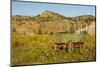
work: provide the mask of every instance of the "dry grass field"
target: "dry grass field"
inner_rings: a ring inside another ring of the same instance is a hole
[[[95,41],[95,37],[91,35],[92,36],[88,35],[86,36],[87,42],[86,47],[80,50],[78,48],[76,49],[71,53],[70,53],[65,50],[60,50],[56,51],[51,49],[52,44],[56,41],[61,42],[66,42],[69,40],[67,39],[72,39],[74,41],[78,41],[81,37],[80,35],[76,35],[76,36],[72,34],[73,35],[69,34],[63,34],[58,36],[56,35],[31,35],[31,36],[17,35],[19,36],[13,35],[12,40],[12,60],[13,64],[41,64],[54,63],[67,62],[88,61],[94,61],[96,60],[95,56],[96,58],[95,53],[95,46],[96,48]]]

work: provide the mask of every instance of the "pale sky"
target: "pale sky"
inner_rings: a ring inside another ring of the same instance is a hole
[[[14,1],[12,1],[12,15],[21,15],[30,16],[34,16],[35,14],[35,16],[42,13],[43,12],[47,10],[50,11],[56,12],[67,17],[72,17],[82,15],[91,15],[95,16],[95,6],[89,6],[83,5],[79,5],[65,4],[59,4],[47,3],[43,3],[29,2]]]

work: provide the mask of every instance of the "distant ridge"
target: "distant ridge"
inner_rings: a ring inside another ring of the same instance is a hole
[[[93,21],[94,23],[95,21],[95,17],[91,15],[84,15],[73,17],[66,17],[58,13],[51,11],[45,11],[40,14],[36,16],[20,16],[16,15],[18,16],[13,16],[12,19],[15,23],[16,21],[16,25],[18,23],[22,25],[27,23],[28,24],[32,24],[29,26],[33,28],[30,28],[27,32],[29,31],[35,34],[51,34],[66,33],[76,33],[77,30],[80,32],[76,34],[84,33],[82,32],[86,31],[84,32],[87,33],[90,31],[86,30],[82,30],[82,29],[87,27],[91,25]],[[26,31],[26,29],[23,30]],[[27,29],[27,26],[26,27]]]

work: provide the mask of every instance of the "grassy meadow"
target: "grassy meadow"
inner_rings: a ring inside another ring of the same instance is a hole
[[[39,34],[35,34],[37,35],[12,35],[12,63],[16,65],[19,64],[17,65],[22,64],[43,64],[54,63],[69,62],[90,61],[94,61],[96,60],[95,56],[96,58],[95,53],[95,46],[96,48],[95,41],[95,36],[93,35],[86,35],[82,36],[84,35],[68,34],[55,34],[51,35],[47,34],[48,35],[43,34],[45,35]],[[80,52],[78,48],[76,49],[71,53],[66,52],[65,50],[61,50],[55,51],[51,49],[52,46],[54,42],[67,42],[68,40],[79,41],[81,39],[82,39],[87,43],[85,48],[81,49],[81,50]]]

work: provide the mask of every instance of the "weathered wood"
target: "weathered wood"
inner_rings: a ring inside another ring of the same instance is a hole
[[[86,42],[79,42],[81,41],[77,42],[68,41],[67,43],[54,43],[52,47],[54,50],[64,49],[68,51],[69,52],[73,52],[74,49],[79,48],[80,49],[84,47],[85,43]]]

